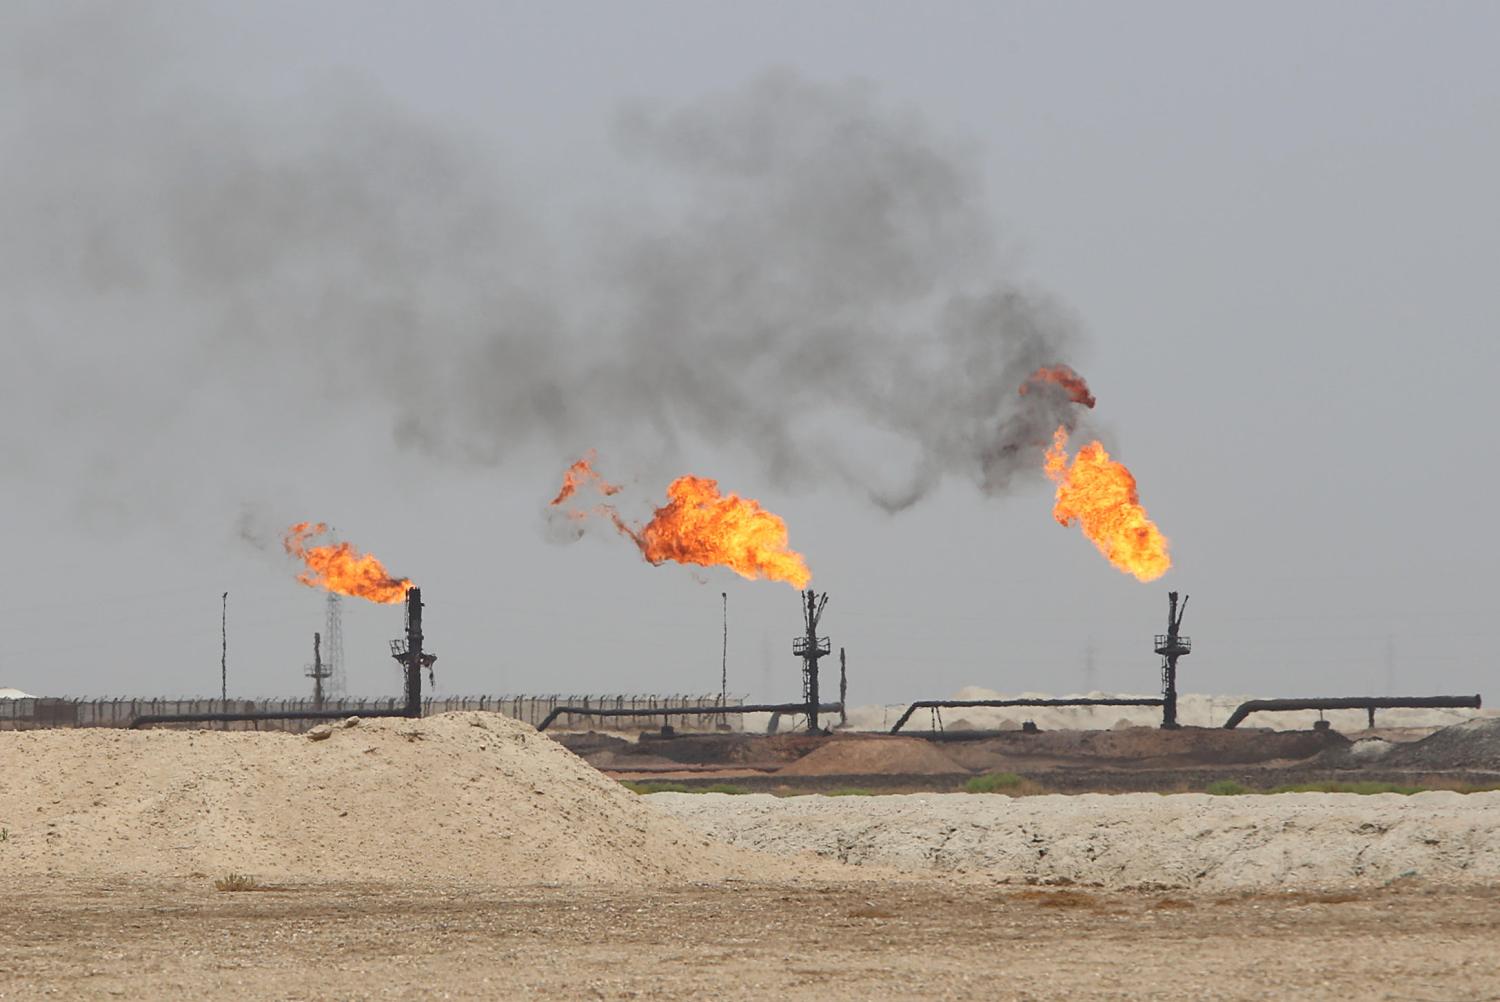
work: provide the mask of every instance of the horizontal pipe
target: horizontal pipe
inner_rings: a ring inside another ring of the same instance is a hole
[[[608,717],[612,716],[631,717],[712,716],[722,714],[740,714],[756,712],[789,713],[806,713],[809,707],[806,703],[766,704],[686,706],[648,708],[630,708],[616,709],[570,706],[555,707],[537,727],[537,731],[544,731],[563,713],[569,714]],[[818,704],[818,713],[838,712],[843,708],[840,703]]]
[[[911,704],[891,729],[891,734],[898,733],[914,712],[922,708],[1007,707],[1036,706],[1047,707],[1098,706],[1163,706],[1164,700],[1160,698],[1141,698],[1133,699],[1111,698],[1041,699],[1022,699],[973,700],[940,700],[918,701]]]
[[[1384,697],[1341,697],[1316,699],[1270,699],[1250,700],[1241,704],[1223,725],[1227,729],[1233,729],[1251,713],[1312,710],[1404,708],[1463,708],[1480,709],[1481,695],[1470,696]]]
[[[355,711],[344,710],[265,712],[172,714],[143,715],[133,718],[129,725],[130,730],[155,724],[209,722],[261,721],[303,719],[341,719],[353,716],[366,717],[405,717],[410,716],[405,708],[397,709],[370,709]]]

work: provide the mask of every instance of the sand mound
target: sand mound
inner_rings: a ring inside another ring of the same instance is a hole
[[[929,742],[919,739],[899,737],[869,737],[851,738],[835,737],[801,758],[777,771],[777,775],[802,776],[914,775],[941,775],[967,773],[966,769]]]
[[[844,862],[920,871],[967,872],[1016,883],[1068,883],[1115,888],[1190,887],[1224,890],[1372,885],[1408,875],[1448,883],[1500,884],[1500,793],[1470,794],[1431,792],[1411,796],[1314,794],[1226,797],[1151,794],[1008,797],[954,794],[838,798],[656,794],[648,798],[713,836],[738,844],[779,852],[813,851]]]
[[[1500,719],[1486,718],[1447,727],[1419,741],[1394,749],[1384,760],[1387,765],[1419,768],[1500,770]]]
[[[218,875],[231,870],[250,873],[262,881],[456,879],[496,883],[581,882],[636,883],[672,877],[683,880],[774,875],[779,863],[711,842],[662,814],[527,725],[496,714],[467,712],[413,720],[379,719],[334,729],[323,741],[279,733],[74,729],[0,733],[0,825],[9,835],[0,846],[0,870],[65,875]]]

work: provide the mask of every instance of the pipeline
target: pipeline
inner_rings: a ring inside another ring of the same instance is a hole
[[[722,714],[740,714],[756,712],[787,713],[807,713],[809,706],[804,703],[785,704],[754,704],[731,706],[717,705],[693,707],[621,708],[616,709],[570,706],[555,707],[537,727],[538,732],[545,731],[561,714],[571,714],[604,717],[635,717],[716,716]],[[842,703],[826,703],[816,706],[819,713],[831,713],[842,712]]]
[[[1369,713],[1370,724],[1373,728],[1374,710],[1382,708],[1481,708],[1481,696],[1477,694],[1472,696],[1386,697],[1355,697],[1312,699],[1270,699],[1250,700],[1241,704],[1226,721],[1224,728],[1233,729],[1253,712],[1277,712],[1307,710],[1364,709]]]
[[[1045,707],[1100,706],[1163,706],[1164,700],[1160,698],[1119,699],[1114,698],[1080,698],[1076,699],[1008,699],[986,700],[934,700],[913,702],[906,710],[891,729],[892,734],[898,733],[916,710],[925,708],[1006,707],[1036,706]]]
[[[156,724],[212,722],[259,721],[309,719],[342,719],[354,716],[363,718],[384,717],[408,717],[413,715],[405,707],[398,709],[369,709],[352,712],[348,710],[325,711],[250,712],[228,713],[151,714],[138,716],[132,719],[129,725],[129,729],[137,729]]]

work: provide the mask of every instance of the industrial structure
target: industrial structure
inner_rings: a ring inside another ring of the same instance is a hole
[[[392,716],[421,717],[423,708],[421,689],[421,669],[430,670],[437,656],[423,650],[421,589],[413,587],[406,592],[406,635],[391,642],[392,656],[405,668],[404,695],[400,708],[374,709],[363,711],[364,716]],[[161,724],[259,721],[336,719],[348,716],[347,709],[329,709],[316,706],[310,710],[246,711],[217,711],[164,714],[151,713],[135,717],[128,725],[133,728]],[[322,703],[321,683],[327,676],[321,663],[320,642],[315,634],[315,703]]]
[[[817,631],[828,597],[826,592],[819,596],[810,588],[802,596],[805,603],[803,613],[805,632],[793,640],[793,655],[803,660],[803,676],[802,701],[806,708],[808,731],[813,732],[819,730],[819,659],[832,653],[828,637],[818,635]]]
[[[728,721],[749,712],[770,714],[769,732],[775,733],[781,717],[805,716],[808,733],[821,733],[824,715],[838,711],[841,723],[847,723],[847,664],[844,648],[839,649],[840,672],[838,702],[823,703],[820,694],[820,660],[833,652],[829,637],[818,633],[829,596],[810,590],[799,593],[804,632],[793,640],[792,652],[802,663],[802,701],[794,703],[748,704],[731,699],[727,690],[727,594],[722,594],[721,683],[717,695],[692,697],[626,696],[476,697],[423,699],[422,674],[425,669],[430,685],[437,656],[425,649],[422,592],[413,586],[405,594],[405,634],[389,645],[402,674],[401,696],[380,700],[350,700],[341,695],[342,632],[338,596],[330,596],[325,614],[329,633],[314,633],[314,657],[303,673],[313,681],[311,700],[227,700],[222,693],[219,700],[86,700],[25,697],[4,701],[0,730],[82,726],[127,727],[204,722],[261,724],[276,721],[302,721],[297,730],[314,722],[353,715],[421,717],[423,713],[467,709],[490,710],[523,719],[543,730],[556,723],[569,728],[582,721],[630,720],[672,731],[672,722],[707,721],[718,730],[733,730]],[[941,709],[976,707],[1162,707],[1162,729],[1178,729],[1177,659],[1191,653],[1191,639],[1180,632],[1188,597],[1170,591],[1167,632],[1154,635],[1154,652],[1162,657],[1160,698],[1034,698],[955,700],[919,700],[908,705],[890,731],[898,734],[920,708],[933,711],[933,731],[941,731]],[[1391,708],[1480,708],[1481,698],[1477,696],[1345,697],[1251,700],[1238,707],[1223,726],[1233,729],[1255,712],[1365,709],[1372,728],[1376,710]],[[221,690],[226,688],[227,643],[221,643]],[[227,617],[221,609],[221,630],[227,637]],[[1029,720],[1023,729],[1036,730]]]
[[[406,715],[412,717],[421,717],[422,700],[421,675],[422,669],[427,669],[431,683],[431,668],[437,659],[436,655],[423,650],[422,612],[423,606],[420,589],[412,586],[406,593],[406,632],[404,637],[391,641],[391,655],[404,669],[404,687]]]
[[[985,707],[990,708],[1017,707],[1134,707],[1163,705],[1163,700],[1159,698],[1032,698],[961,700],[924,700],[911,703],[892,727],[890,733],[899,733],[915,712],[920,709],[939,710],[949,708]],[[936,716],[935,723],[940,724],[941,718]]]
[[[1154,639],[1154,651],[1163,657],[1161,672],[1163,716],[1162,729],[1178,729],[1176,675],[1178,658],[1191,652],[1191,639],[1180,634],[1180,626],[1187,602],[1188,596],[1184,596],[1179,609],[1178,592],[1169,592],[1169,612],[1167,633],[1156,635]]]
[[[1320,711],[1350,709],[1364,709],[1368,714],[1368,727],[1375,728],[1375,713],[1377,709],[1402,708],[1451,708],[1480,709],[1482,705],[1481,694],[1470,696],[1362,697],[1344,697],[1293,699],[1264,699],[1250,700],[1240,704],[1224,724],[1225,729],[1234,729],[1252,713],[1261,712]],[[1318,724],[1326,726],[1322,720]]]
[[[321,634],[314,632],[314,661],[305,668],[305,675],[313,680],[313,697],[314,709],[323,710],[326,692],[325,682],[331,677],[332,671],[331,666],[323,661],[321,649]]]
[[[342,597],[337,593],[329,592],[326,599],[324,639],[325,643],[324,659],[329,671],[328,683],[325,687],[325,696],[332,698],[341,698],[347,694],[347,684],[343,646],[342,615]]]

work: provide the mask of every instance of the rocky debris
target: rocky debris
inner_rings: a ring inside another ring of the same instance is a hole
[[[786,854],[811,852],[842,862],[912,871],[972,874],[1007,883],[1069,884],[1128,889],[1195,887],[1221,891],[1379,885],[1409,875],[1446,883],[1500,885],[1500,793],[1459,794],[1445,791],[1412,795],[1298,794],[1225,796],[1144,794],[1008,797],[995,795],[941,794],[865,797],[653,794],[647,799],[708,834],[738,845]]]
[[[1481,718],[1444,728],[1423,739],[1397,748],[1383,760],[1383,764],[1411,768],[1488,770],[1500,771],[1500,718]]]

